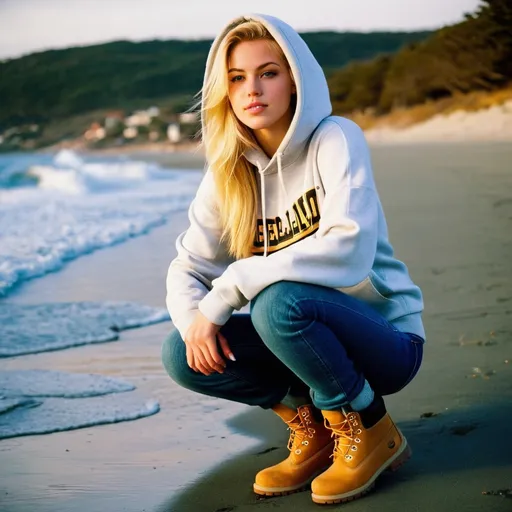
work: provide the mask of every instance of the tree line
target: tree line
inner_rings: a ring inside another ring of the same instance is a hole
[[[335,114],[343,114],[370,109],[377,114],[388,112],[397,107],[404,107],[474,90],[490,90],[501,87],[512,80],[512,0],[483,0],[476,12],[467,14],[462,22],[433,31],[409,32],[378,32],[368,33],[310,32],[301,34],[327,75]],[[194,95],[201,87],[206,57],[212,41],[156,40],[138,43],[123,41],[85,47],[46,51],[0,62],[0,129],[23,123],[43,123],[55,119],[61,119],[101,109],[131,109],[166,103],[178,112],[188,108]]]
[[[201,88],[205,63],[212,40],[185,41],[177,40],[142,42],[119,41],[105,44],[36,53],[19,58],[0,62],[0,128],[27,122],[44,122],[52,119],[65,118],[100,109],[125,109],[140,108],[170,100],[176,110],[183,110],[191,106],[193,95]],[[388,32],[358,33],[314,32],[302,34],[328,76],[352,60],[369,59],[380,53],[394,53],[405,44],[420,41],[426,38],[431,32]]]
[[[351,63],[329,76],[329,83],[334,111],[341,114],[370,109],[378,115],[399,107],[404,107],[476,90],[491,90],[502,87],[512,80],[512,0],[484,0],[475,13],[466,14],[464,21],[438,30],[422,41],[409,42],[393,55],[379,55],[371,59]]]

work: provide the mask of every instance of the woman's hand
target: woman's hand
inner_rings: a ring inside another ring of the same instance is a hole
[[[198,311],[194,321],[187,331],[185,340],[187,363],[193,370],[208,375],[214,372],[223,373],[226,365],[225,360],[219,352],[217,342],[218,339],[223,355],[228,358],[234,361],[235,359],[226,339],[219,331],[221,326],[211,323],[202,313]]]

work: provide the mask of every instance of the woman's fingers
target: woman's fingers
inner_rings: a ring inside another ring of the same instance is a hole
[[[225,357],[233,361],[236,361],[235,357],[229,346],[228,342],[224,335],[219,331],[217,334],[218,341],[222,351]]]
[[[186,344],[186,357],[188,366],[193,370],[197,372],[202,373],[208,376],[211,372],[203,362],[201,362],[202,356],[196,356],[194,349],[190,345]]]
[[[226,363],[218,348],[216,335],[221,327],[212,323],[198,310],[193,322],[189,328],[186,335],[185,340],[187,347],[187,361],[190,367],[206,375],[215,372],[223,373]]]
[[[225,366],[225,362],[218,350],[217,345],[215,338],[211,338],[203,348],[203,355],[211,370],[219,373],[223,373]]]
[[[196,347],[196,349],[194,352],[195,365],[197,369],[199,372],[204,374],[205,375],[209,375],[213,372],[212,371],[203,354],[199,348],[200,347]]]
[[[195,364],[194,356],[193,351],[190,345],[186,344],[186,358],[188,366],[195,371],[197,371],[197,368]]]

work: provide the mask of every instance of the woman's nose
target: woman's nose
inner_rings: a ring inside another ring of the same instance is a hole
[[[255,78],[251,79],[248,79],[246,83],[247,84],[247,88],[248,94],[250,97],[257,96],[261,95],[261,87],[259,82],[260,81]]]

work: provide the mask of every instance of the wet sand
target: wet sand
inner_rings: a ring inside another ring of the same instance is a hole
[[[426,303],[425,322],[428,337],[423,367],[413,382],[403,391],[387,400],[389,412],[405,433],[414,451],[413,459],[396,474],[380,477],[376,490],[363,499],[329,510],[436,511],[511,511],[512,499],[482,492],[512,489],[512,441],[509,434],[512,417],[512,242],[512,147],[502,144],[376,147],[373,152],[375,174],[397,256],[406,262],[415,281],[423,288]],[[120,341],[54,352],[0,360],[0,369],[35,368],[98,373],[122,377],[137,385],[139,391],[160,401],[161,411],[150,418],[41,436],[29,436],[0,441],[0,510],[7,512],[43,511],[61,512],[101,510],[135,512],[227,512],[319,510],[306,493],[258,501],[250,489],[256,471],[285,457],[286,431],[271,412],[193,394],[178,387],[166,375],[160,364],[160,344],[172,325],[165,323],[121,333]],[[8,300],[26,303],[68,300],[133,300],[156,306],[163,306],[165,269],[174,252],[174,239],[187,223],[184,211],[174,216],[169,224],[126,243],[85,256],[60,271],[22,286]]]
[[[85,155],[102,156],[100,155],[113,156],[122,156],[134,160],[141,161],[145,161],[157,163],[165,167],[170,167],[180,169],[202,169],[205,163],[204,150],[198,144],[192,143],[185,146],[177,148],[160,144],[150,144],[136,148],[129,147],[121,148],[110,148],[99,150],[91,150],[83,152]]]

